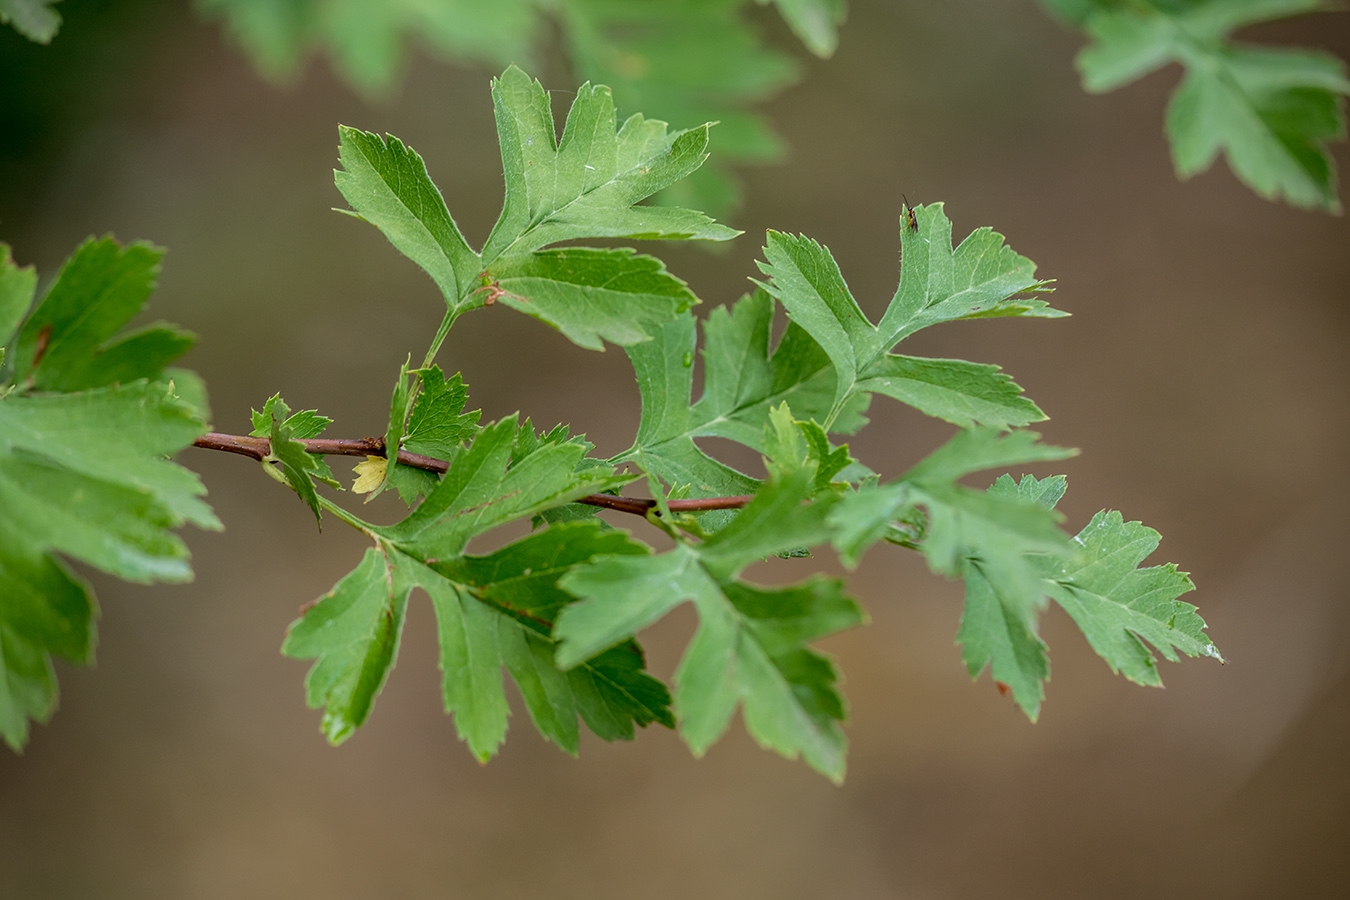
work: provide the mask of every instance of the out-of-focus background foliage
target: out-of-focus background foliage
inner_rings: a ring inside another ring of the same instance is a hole
[[[1160,123],[1175,69],[1105,97],[1083,94],[1071,65],[1080,42],[1034,4],[855,2],[833,60],[804,59],[805,79],[766,108],[791,150],[786,163],[748,171],[746,204],[731,222],[748,233],[721,254],[679,247],[657,249],[711,307],[744,291],[766,227],[805,232],[831,247],[864,307],[875,315],[895,287],[900,199],[944,202],[960,233],[988,223],[1059,282],[1055,300],[1073,319],[975,322],[923,333],[915,352],[1002,363],[1051,416],[1046,438],[1084,449],[1066,464],[1070,529],[1107,504],[1162,531],[1160,555],[1194,574],[1197,601],[1229,663],[1165,665],[1166,690],[1141,689],[1111,675],[1060,613],[1043,621],[1055,671],[1041,722],[1033,727],[986,679],[971,685],[952,644],[961,594],[901,549],[877,549],[851,580],[873,624],[825,643],[847,674],[852,711],[850,776],[842,788],[754,746],[737,726],[704,760],[693,760],[673,733],[648,729],[632,746],[585,741],[578,761],[541,742],[518,710],[503,756],[483,768],[461,747],[440,707],[431,612],[415,601],[399,665],[364,731],[338,751],[326,746],[302,700],[304,665],[276,652],[286,623],[353,565],[363,542],[334,522],[319,536],[305,507],[242,459],[190,450],[181,460],[203,474],[227,532],[189,535],[199,576],[193,585],[146,588],[95,578],[103,608],[97,668],[61,671],[62,710],[20,756],[0,754],[0,896],[7,898],[468,897],[1341,897],[1350,878],[1350,574],[1347,455],[1350,223],[1261,201],[1220,168],[1185,184],[1174,179]],[[0,239],[47,275],[89,233],[148,239],[170,248],[152,311],[203,336],[188,362],[208,380],[218,430],[247,431],[249,410],[274,392],[335,417],[334,436],[378,434],[399,361],[424,347],[442,304],[433,286],[370,226],[333,213],[337,123],[396,134],[420,152],[471,242],[480,242],[497,214],[501,184],[486,72],[415,58],[394,97],[372,105],[315,64],[288,90],[265,84],[236,49],[180,2],[65,0],[63,30],[49,48],[0,32]],[[463,372],[487,419],[520,410],[540,424],[568,421],[610,453],[625,448],[637,421],[637,395],[623,354],[582,352],[537,323],[496,307],[458,323],[440,362]],[[934,446],[946,428],[881,403],[855,451],[876,468],[894,475]],[[1248,37],[1350,53],[1347,18],[1325,15],[1251,30]],[[668,676],[694,618],[685,614],[648,636],[651,665]],[[571,83],[563,57],[546,51],[534,70],[550,88]],[[799,52],[782,22],[766,10],[756,21],[780,46]],[[761,575],[773,580],[817,563],[796,561]]]

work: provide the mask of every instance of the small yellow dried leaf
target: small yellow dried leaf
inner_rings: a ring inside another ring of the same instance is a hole
[[[353,485],[352,491],[359,494],[372,492],[384,482],[387,462],[385,458],[374,456],[367,456],[365,460],[357,464],[354,468],[354,472],[359,476]]]

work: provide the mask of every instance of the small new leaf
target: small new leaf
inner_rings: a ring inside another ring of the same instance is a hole
[[[467,388],[459,372],[447,380],[438,365],[415,371],[421,378],[422,390],[412,409],[402,446],[409,451],[439,459],[449,459],[457,453],[464,443],[477,433],[481,410],[464,413],[463,409],[467,399]]]
[[[313,481],[315,477],[330,483],[334,481],[328,468],[318,457],[310,454],[298,438],[295,426],[290,424],[292,418],[289,407],[277,394],[269,399],[264,409],[270,417],[270,438],[271,458],[281,463],[286,481],[313,512],[321,530],[322,524],[319,499]],[[315,426],[316,418],[311,413],[300,420],[300,425],[307,430]]]

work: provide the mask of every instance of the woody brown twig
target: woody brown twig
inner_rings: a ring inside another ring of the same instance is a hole
[[[210,432],[194,440],[193,447],[240,454],[261,461],[270,456],[270,442],[268,438]],[[322,455],[365,456],[386,457],[384,438],[336,439],[316,439],[298,440],[310,454]],[[577,499],[573,502],[644,516],[658,505],[655,499],[625,497],[606,494],[591,494]],[[667,505],[672,512],[689,512],[742,508],[753,499],[752,495],[668,500]],[[449,464],[443,460],[400,450],[397,457],[398,464],[442,474],[448,470]]]

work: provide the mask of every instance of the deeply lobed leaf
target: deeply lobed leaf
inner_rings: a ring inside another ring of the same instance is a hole
[[[1338,210],[1336,175],[1326,143],[1345,138],[1344,97],[1350,90],[1343,61],[1318,51],[1247,47],[1231,43],[1230,33],[1245,25],[1331,7],[1320,0],[1201,0],[1188,4],[1140,3],[1122,5],[1097,2],[1071,16],[1084,24],[1093,41],[1076,60],[1088,91],[1109,91],[1170,63],[1181,63],[1187,70],[1168,107],[1166,125],[1177,175],[1186,178],[1208,169],[1222,151],[1237,177],[1266,199],[1282,198],[1296,206]]]
[[[166,459],[207,430],[200,416],[206,404],[200,385],[190,373],[177,374],[194,398],[190,403],[180,399],[173,383],[151,381],[192,339],[184,333],[165,327],[122,336],[117,332],[145,304],[158,269],[159,252],[139,243],[125,248],[108,239],[83,243],[35,306],[36,273],[14,266],[8,246],[0,245],[0,345],[10,344],[0,390],[0,736],[16,751],[26,744],[30,720],[45,722],[56,709],[57,686],[51,660],[54,654],[76,664],[92,663],[96,606],[91,590],[58,557],[67,557],[132,582],[189,580],[188,550],[172,529],[186,522],[208,529],[221,525],[202,498],[205,491],[197,476]]]

